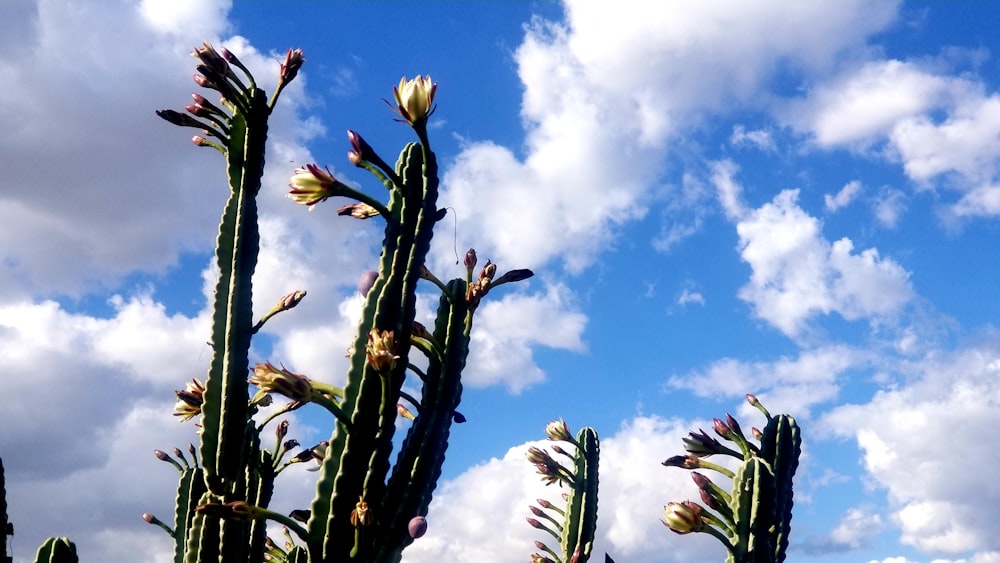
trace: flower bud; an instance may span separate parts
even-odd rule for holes
[[[572,442],[573,438],[569,430],[568,426],[562,418],[549,422],[545,429],[545,431],[550,440],[563,441]]]
[[[664,508],[664,516],[663,523],[670,529],[676,533],[681,534],[685,534],[702,530],[705,524],[701,514],[701,506],[689,501],[682,503],[670,502]]]
[[[362,296],[366,296],[373,286],[378,276],[377,272],[369,270],[361,274],[358,284],[358,291]]]
[[[422,516],[418,516],[411,519],[408,524],[408,531],[412,539],[417,539],[421,537],[426,533],[427,527],[427,523],[425,517]]]
[[[437,84],[432,82],[430,76],[418,76],[411,80],[407,80],[405,76],[400,80],[398,87],[394,87],[394,96],[397,106],[394,110],[406,121],[412,126],[424,126],[427,119],[434,111],[433,102],[436,91]]]

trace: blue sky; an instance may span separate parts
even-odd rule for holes
[[[206,40],[236,52],[269,90],[286,47],[302,47],[308,62],[272,117],[262,203],[263,253],[254,286],[258,311],[295,288],[310,292],[300,307],[271,321],[252,354],[333,384],[344,378],[346,350],[361,303],[355,280],[375,263],[379,228],[336,217],[334,201],[310,213],[284,198],[293,168],[314,161],[366,189],[375,185],[346,162],[346,128],[357,130],[389,161],[412,134],[382,102],[402,75],[429,74],[439,86],[431,133],[442,171],[442,204],[453,208],[435,239],[430,266],[442,279],[462,275],[454,260],[471,246],[504,269],[532,267],[537,277],[496,294],[479,312],[461,410],[470,421],[456,429],[426,535],[408,550],[404,561],[525,561],[539,538],[524,522],[529,502],[546,492],[523,454],[553,417],[597,429],[603,441],[599,546],[621,562],[712,561],[722,557],[713,539],[675,536],[658,522],[663,504],[698,497],[688,475],[659,464],[682,450],[680,438],[730,411],[748,425],[758,423],[742,396],[755,392],[772,411],[794,414],[803,428],[806,449],[798,475],[790,560],[814,562],[945,563],[1000,562],[1000,494],[986,473],[1000,461],[987,432],[1000,422],[997,237],[1000,233],[1000,47],[995,32],[1000,6],[984,2],[552,2],[304,3],[193,1],[1,3],[0,170],[0,352],[8,401],[0,416],[15,561],[29,561],[44,536],[71,535],[85,561],[169,561],[169,540],[139,519],[140,513],[170,514],[176,475],[150,451],[188,444],[195,429],[172,418],[173,390],[207,370],[209,262],[226,183],[218,154],[191,146],[188,133],[156,119],[154,109],[183,107],[194,90],[192,48]],[[278,510],[302,507],[310,499],[313,473],[289,471],[279,484]],[[320,412],[294,415],[291,433],[306,445],[327,437],[330,420]]]

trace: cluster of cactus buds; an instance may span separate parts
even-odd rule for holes
[[[542,448],[531,446],[526,453],[527,460],[533,464],[546,485],[566,486],[568,491],[561,495],[566,504],[562,508],[544,499],[537,499],[537,504],[529,507],[532,516],[527,518],[528,525],[546,532],[560,543],[555,549],[538,540],[534,544],[539,551],[531,555],[532,563],[585,563],[591,556],[596,529],[598,500],[599,441],[595,431],[588,427],[582,428],[574,439],[567,425],[561,418],[548,423],[545,430],[550,442],[557,442],[548,447],[552,453]]]
[[[736,420],[727,413],[725,421],[714,418],[713,429],[717,435],[736,447],[729,447],[704,431],[692,432],[682,440],[687,454],[669,457],[662,465],[691,470],[691,476],[698,489],[702,504],[693,501],[671,502],[664,507],[663,522],[669,529],[679,534],[698,532],[710,534],[720,540],[728,549],[727,561],[732,563],[783,562],[788,544],[793,498],[792,482],[801,450],[800,431],[793,417],[786,415],[772,416],[756,397],[748,394],[748,403],[763,413],[768,422],[762,431],[754,427],[749,440]],[[735,471],[704,459],[714,455],[727,456],[741,461]],[[712,471],[732,481],[728,492],[697,469]]]

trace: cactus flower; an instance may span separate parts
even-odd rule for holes
[[[701,514],[702,510],[701,506],[690,501],[686,501],[683,503],[669,502],[664,508],[664,516],[663,523],[671,530],[679,534],[684,534],[701,531],[705,526],[705,522]]]
[[[545,431],[550,440],[573,442],[573,438],[569,430],[568,426],[562,418],[552,421],[546,426]]]
[[[299,402],[309,402],[313,397],[313,390],[310,380],[304,376],[290,371],[283,367],[279,368],[268,362],[255,365],[254,374],[249,378],[248,382],[258,387],[259,391],[252,400],[256,402],[267,394],[272,393],[277,393]]]
[[[368,363],[378,372],[384,374],[391,373],[395,368],[399,356],[394,354],[395,348],[394,335],[392,330],[384,331],[372,328],[368,336],[368,341],[366,345],[366,354]]]
[[[174,416],[181,417],[179,422],[184,422],[200,414],[203,401],[204,385],[197,379],[193,378],[191,382],[186,383],[186,389],[175,391],[177,401],[174,408]]]
[[[407,122],[412,126],[420,126],[426,123],[427,118],[434,112],[433,102],[436,91],[437,84],[432,82],[430,76],[418,76],[411,80],[407,80],[405,76],[401,78],[399,85],[394,88],[394,95],[397,106],[395,110]]]
[[[289,48],[286,53],[285,60],[280,64],[279,85],[283,86],[292,81],[297,75],[305,60],[301,49],[294,49]]]
[[[310,210],[317,204],[331,197],[343,195],[345,189],[349,189],[332,175],[328,168],[322,169],[317,164],[309,164],[304,167],[295,169],[289,185],[291,189],[287,196],[297,203],[308,206]]]
[[[369,510],[369,506],[363,497],[359,497],[359,500],[355,508],[351,513],[350,518],[351,524],[356,528],[365,527],[371,524],[373,520],[372,515]]]

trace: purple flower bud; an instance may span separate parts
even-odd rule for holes
[[[366,296],[373,286],[378,276],[378,273],[374,271],[366,271],[361,276],[359,280],[358,287],[359,292],[362,296]]]
[[[413,517],[408,524],[408,530],[411,538],[416,539],[420,538],[426,533],[427,527],[427,523],[425,517],[421,516]]]

